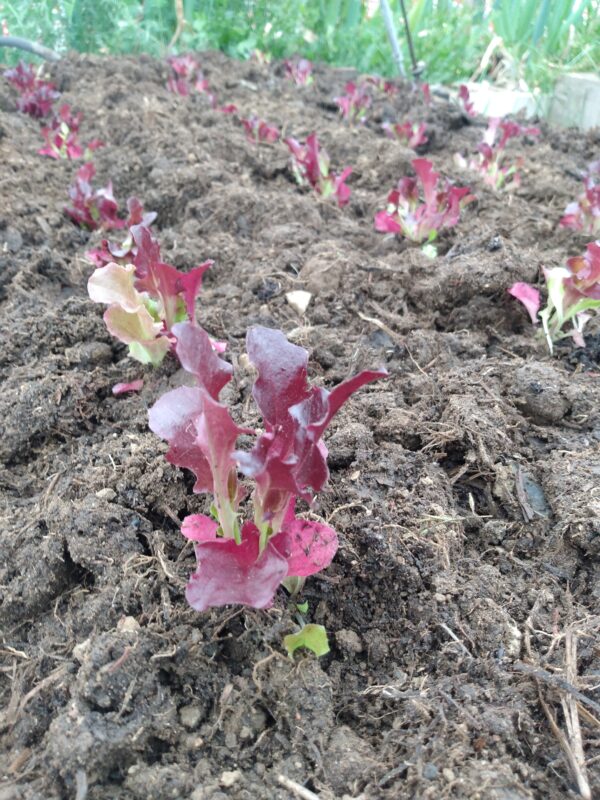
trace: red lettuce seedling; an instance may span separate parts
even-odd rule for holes
[[[428,137],[425,135],[426,127],[425,123],[417,124],[408,121],[402,124],[392,124],[387,122],[382,124],[382,129],[389,138],[396,138],[408,147],[414,149],[428,142]]]
[[[294,61],[289,59],[284,61],[285,72],[286,76],[299,86],[310,86],[313,82],[313,74],[312,76],[313,67],[312,63],[306,59],[301,59]]]
[[[93,190],[91,183],[96,171],[93,163],[89,162],[81,166],[77,172],[75,182],[69,189],[69,197],[71,201],[71,205],[65,207],[65,212],[76,224],[89,230],[119,228],[124,227],[126,223],[117,216],[118,206],[113,194],[112,184],[110,180],[105,188]]]
[[[576,200],[567,206],[559,224],[577,231],[594,236],[600,235],[600,159],[590,164],[583,178],[584,191]]]
[[[248,356],[259,372],[252,392],[263,416],[264,433],[259,435],[251,452],[236,450],[238,436],[255,432],[238,426],[218,398],[221,390],[232,377],[232,367],[217,356],[205,331],[189,322],[175,325],[176,352],[184,369],[196,377],[197,386],[176,388],[159,399],[149,412],[150,428],[170,444],[166,459],[174,465],[191,469],[197,478],[193,491],[213,494],[212,517],[198,514],[185,518],[181,532],[194,542],[198,565],[187,586],[186,598],[197,611],[234,602],[260,608],[269,607],[279,584],[312,575],[329,565],[337,549],[337,534],[326,524],[297,518],[294,509],[298,497],[311,501],[328,480],[327,451],[321,437],[334,415],[353,392],[369,382],[388,374],[383,370],[363,372],[331,391],[309,385],[307,377],[307,351],[289,343],[281,332],[261,327],[250,328],[247,338]],[[238,470],[255,483],[252,495],[253,519],[243,521],[240,506],[246,492],[239,478]]]
[[[279,130],[276,126],[271,125],[255,116],[239,119],[245,130],[247,138],[250,142],[257,144],[261,143],[272,144],[278,141],[281,135]]]
[[[139,225],[149,228],[157,217],[156,212],[144,212],[143,207],[137,197],[130,197],[127,202],[128,216],[124,223],[124,227],[128,229],[127,237],[118,245],[103,238],[100,247],[86,252],[86,257],[97,267],[103,266],[109,263],[115,263],[120,264],[133,263],[137,251],[137,247],[133,238],[131,227]]]
[[[292,159],[292,169],[297,182],[301,185],[310,185],[314,190],[325,198],[334,195],[340,207],[346,205],[349,201],[351,189],[344,183],[352,171],[352,167],[347,167],[338,175],[330,171],[330,159],[325,150],[321,149],[316,133],[312,132],[306,139],[305,145],[290,137],[284,140],[291,153]]]
[[[425,100],[426,105],[432,105],[432,100],[431,91],[429,83],[425,82],[420,84],[420,88],[423,94],[424,102]]]
[[[476,112],[473,103],[470,99],[470,94],[468,89],[466,85],[462,84],[459,87],[458,97],[460,106],[462,110],[467,116],[472,117],[476,117]]]
[[[387,210],[378,212],[375,216],[375,230],[385,233],[399,234],[416,243],[433,242],[442,229],[455,226],[459,220],[461,209],[468,203],[475,199],[468,188],[459,188],[446,181],[444,185],[439,185],[440,174],[434,171],[432,163],[426,159],[416,159],[411,162],[417,178],[403,177],[398,183],[397,188],[388,195]],[[422,187],[424,202],[420,201],[419,182]]]
[[[3,73],[3,77],[17,90],[19,94],[23,95],[31,91],[35,88],[38,78],[32,64],[29,64],[20,60],[16,67],[7,70]]]
[[[341,96],[333,98],[338,107],[343,118],[350,123],[354,123],[359,122],[364,123],[366,119],[366,112],[371,105],[372,99],[366,85],[362,84],[358,85],[353,82],[348,82],[345,87],[345,94]]]
[[[211,107],[215,108],[217,102],[216,95],[210,91],[208,81],[204,76],[199,64],[193,56],[189,55],[173,56],[166,59],[173,72],[167,82],[167,89],[172,92],[186,97],[190,95],[193,90],[201,94],[205,94],[210,103]]]
[[[456,154],[455,161],[461,167],[480,173],[485,183],[494,189],[499,190],[503,188],[514,189],[520,186],[521,177],[518,171],[525,161],[521,157],[511,164],[505,164],[505,147],[510,139],[519,136],[536,136],[541,133],[538,127],[526,127],[512,121],[498,118],[491,118],[482,142],[478,146],[478,156],[468,161],[460,154]],[[495,144],[499,132],[501,133],[499,142]]]
[[[105,145],[98,139],[91,140],[87,145],[80,144],[78,133],[83,117],[82,113],[72,114],[69,104],[63,104],[53,119],[50,125],[42,128],[42,134],[46,142],[45,147],[40,149],[37,153],[56,159],[77,159],[83,157],[89,159],[93,151]]]
[[[17,101],[17,110],[36,118],[42,118],[48,116],[52,110],[52,105],[60,95],[54,84],[43,79],[37,75],[32,65],[19,61],[17,66],[4,72],[5,79],[16,89],[20,96]]]
[[[92,300],[109,306],[104,315],[106,326],[111,334],[129,346],[130,355],[142,363],[159,364],[174,344],[173,328],[178,322],[195,319],[195,300],[200,290],[203,274],[213,265],[212,261],[205,262],[188,273],[184,273],[161,261],[159,245],[144,225],[135,225],[130,229],[137,249],[132,263],[110,263],[95,270],[88,282],[88,293]]]
[[[550,351],[553,352],[553,342],[570,335],[579,347],[584,347],[583,329],[590,316],[588,312],[600,308],[600,241],[588,243],[585,254],[567,260],[567,266],[543,270],[548,293],[547,306],[539,313],[541,303],[539,290],[525,283],[516,283],[508,291],[526,307],[534,325],[537,324],[538,311]],[[563,327],[569,321],[572,329],[563,332]]]
[[[373,86],[379,93],[390,97],[394,95],[398,92],[398,87],[392,82],[380,76],[368,76],[364,79],[366,83]]]
[[[167,58],[167,62],[171,68],[173,74],[167,79],[167,88],[172,92],[184,96],[189,96],[197,81],[200,80],[200,90],[204,91],[206,87],[204,84],[204,77],[201,71],[199,63],[193,56],[188,54],[180,56],[171,56]]]

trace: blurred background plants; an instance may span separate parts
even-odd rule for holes
[[[404,0],[418,60],[423,64],[423,79],[448,83],[473,78],[488,78],[501,84],[549,87],[558,73],[565,71],[598,71],[600,64],[600,0]],[[361,71],[393,75],[395,71],[377,0],[181,0],[185,25],[174,51],[220,49],[233,57],[246,58],[256,49],[276,58],[299,54],[313,60],[354,67]],[[0,17],[5,33],[37,40],[61,53],[70,50],[106,53],[148,53],[164,57],[177,25],[175,0],[0,0]],[[399,0],[390,0],[407,66],[409,61]],[[2,52],[2,59],[13,62],[20,56],[13,50]]]

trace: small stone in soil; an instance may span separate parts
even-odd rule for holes
[[[183,726],[190,730],[195,728],[200,721],[202,714],[201,709],[193,705],[183,706],[179,711],[180,719]]]
[[[361,640],[359,636],[355,631],[347,629],[342,629],[335,634],[336,641],[341,650],[347,653],[353,653],[355,654],[363,652],[363,648]]]
[[[223,787],[228,788],[232,787],[242,779],[242,774],[240,770],[236,770],[232,771],[224,771],[220,778],[220,783]]]

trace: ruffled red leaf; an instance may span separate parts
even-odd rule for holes
[[[237,545],[233,539],[222,539],[196,544],[195,548],[198,565],[186,588],[186,597],[190,605],[197,611],[203,611],[210,607],[239,604],[261,609],[270,606],[278,586],[288,573],[288,562],[272,543],[268,543],[263,552],[259,554],[259,532],[251,522],[243,526],[241,544]]]

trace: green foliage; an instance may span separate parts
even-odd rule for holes
[[[330,648],[326,631],[323,626],[315,624],[308,624],[303,627],[296,633],[285,636],[283,642],[289,656],[292,658],[295,651],[302,647],[310,650],[319,657],[328,653]]]
[[[467,79],[474,74],[523,79],[532,84],[548,85],[560,69],[597,70],[600,63],[600,0],[488,0],[405,0],[417,58],[424,66],[423,78],[433,82],[453,82]],[[247,58],[256,48],[278,59],[298,53],[313,60],[355,67],[360,71],[393,76],[395,70],[381,15],[374,3],[358,0],[182,0],[186,25],[176,47],[177,52],[217,48],[236,58]],[[6,20],[10,33],[39,41],[61,53],[71,49],[105,53],[148,53],[164,57],[176,27],[175,0],[0,0],[0,19]],[[398,0],[390,0],[406,62],[410,65],[405,33]],[[20,55],[15,51],[5,51],[13,64]]]

